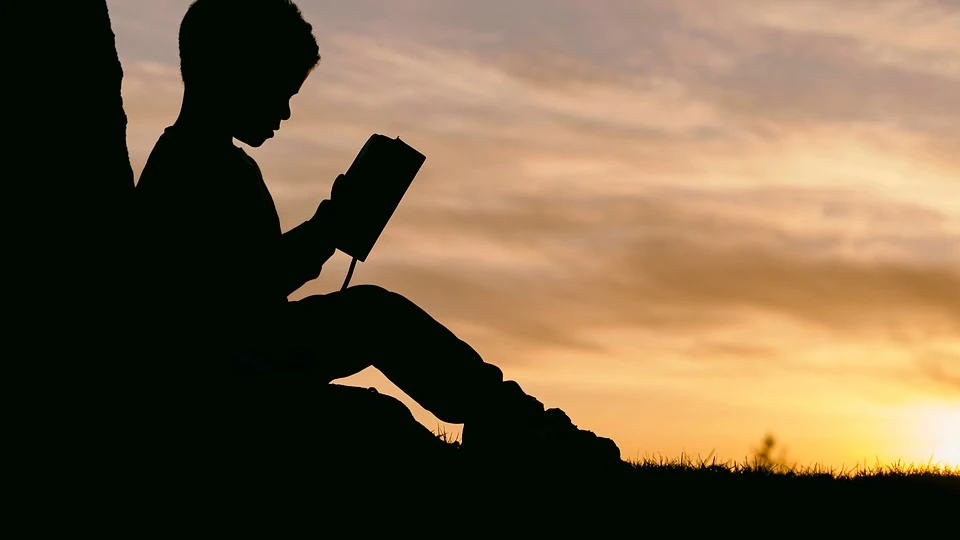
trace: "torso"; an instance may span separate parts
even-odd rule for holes
[[[197,306],[221,305],[223,311],[215,312],[219,318],[229,318],[234,305],[267,306],[286,301],[285,297],[275,298],[257,277],[265,266],[271,264],[268,254],[273,244],[280,241],[281,227],[277,210],[255,161],[233,144],[216,145],[193,139],[173,127],[166,130],[149,157],[136,187],[138,211],[138,241],[142,246],[140,272],[147,301],[186,313]],[[235,248],[230,254],[235,260],[214,254],[225,245]]]

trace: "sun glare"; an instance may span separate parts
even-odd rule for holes
[[[954,467],[960,467],[960,405],[944,405],[933,408],[927,412],[921,439],[925,445],[929,445],[927,451],[933,455],[934,464],[948,465]]]

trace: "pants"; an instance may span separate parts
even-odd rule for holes
[[[328,294],[312,296],[286,304],[284,314],[278,319],[279,346],[286,358],[286,367],[302,374],[328,382],[355,374],[371,366],[375,367],[400,389],[445,423],[465,423],[489,413],[504,393],[503,373],[499,368],[485,362],[476,351],[415,304],[400,295],[372,285],[361,285]]]

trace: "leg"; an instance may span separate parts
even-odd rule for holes
[[[357,286],[338,293],[311,297],[293,303],[288,311],[289,323],[283,325],[294,333],[288,342],[299,344],[302,358],[316,367],[327,380],[352,374],[370,365],[376,367],[404,392],[445,422],[464,424],[464,448],[473,448],[472,455],[515,455],[522,446],[533,456],[544,451],[554,452],[562,462],[572,459],[620,465],[619,450],[611,440],[600,438],[591,432],[578,429],[560,409],[544,410],[543,404],[523,392],[514,381],[504,381],[501,369],[483,361],[478,353],[416,305],[399,295],[374,286]]]
[[[483,361],[477,352],[423,310],[402,296],[376,286],[362,285],[349,288],[345,291],[309,297],[290,304],[288,326],[296,335],[290,337],[307,355],[313,357],[311,370],[316,370],[329,380],[354,374],[372,364],[402,390],[444,422],[463,423],[486,413],[503,390],[503,375],[500,369]]]

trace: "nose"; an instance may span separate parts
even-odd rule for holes
[[[289,103],[285,103],[281,111],[281,121],[286,121],[287,119],[288,121],[291,116],[291,112],[290,108]]]

